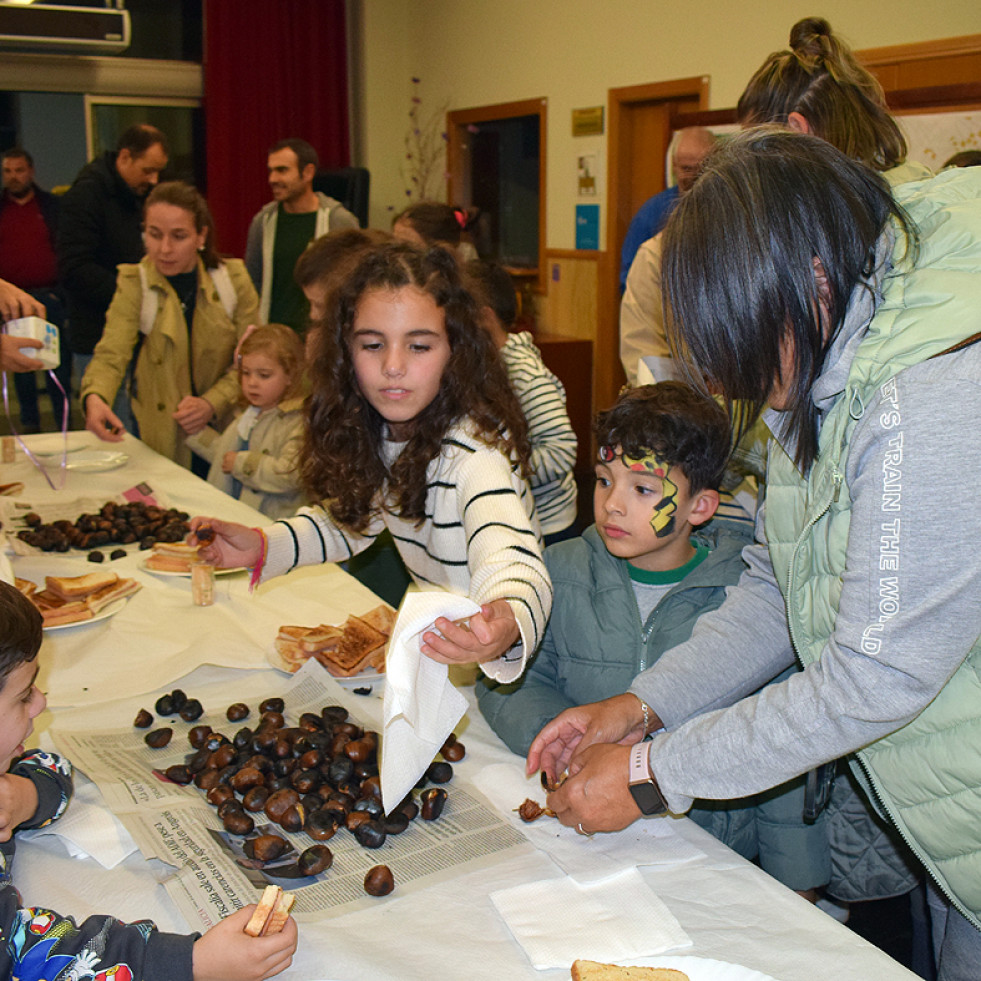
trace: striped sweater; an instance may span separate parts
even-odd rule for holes
[[[543,562],[532,496],[522,476],[501,452],[476,439],[466,426],[457,425],[444,438],[440,455],[429,464],[425,520],[418,526],[385,509],[373,518],[362,535],[338,528],[322,506],[303,507],[298,513],[267,528],[268,550],[262,570],[262,581],[285,573],[298,566],[346,559],[368,548],[385,527],[389,529],[407,569],[421,588],[440,588],[470,597],[479,604],[507,598],[520,629],[521,641],[499,658],[481,665],[486,674],[503,683],[520,677],[528,657],[537,648],[551,609],[552,587]],[[405,444],[385,443],[387,465],[395,460]]]
[[[566,410],[566,394],[562,383],[544,364],[540,352],[527,332],[510,334],[500,353],[511,384],[527,422],[531,453],[532,474],[529,480],[543,534],[550,535],[564,530],[572,524],[577,515],[577,489],[573,473],[577,449],[577,438]]]

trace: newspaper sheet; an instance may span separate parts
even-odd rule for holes
[[[193,725],[208,724],[231,738],[241,726],[257,720],[256,700],[230,692],[225,684],[188,694],[215,708],[191,724],[174,717],[156,720],[154,726],[173,725],[174,736],[166,748],[153,750],[144,743],[145,729],[91,729],[61,725],[52,732],[57,747],[97,784],[110,808],[125,824],[145,857],[159,859],[177,870],[164,884],[189,923],[205,928],[257,898],[270,881],[296,894],[294,913],[299,920],[321,919],[380,902],[364,895],[364,874],[375,865],[386,864],[393,870],[397,896],[532,848],[523,834],[498,814],[472,786],[457,775],[446,787],[449,797],[440,819],[429,822],[416,818],[401,835],[389,835],[380,849],[365,849],[342,827],[326,844],[334,855],[332,867],[315,877],[294,878],[296,857],[315,842],[304,833],[289,834],[260,812],[254,815],[256,830],[244,838],[227,832],[201,790],[168,782],[161,774],[170,765],[185,762],[191,753],[186,734]],[[283,679],[286,725],[295,724],[303,712],[318,712],[326,704],[344,704],[358,725],[358,697],[342,689],[318,663],[310,660],[292,679]],[[287,839],[292,849],[282,859],[257,869],[242,850],[245,839],[268,833]],[[252,715],[242,723],[228,723],[223,709],[236,700],[252,704]]]

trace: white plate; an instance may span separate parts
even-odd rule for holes
[[[653,956],[639,959],[630,959],[618,962],[623,966],[635,966],[671,968],[686,973],[691,981],[776,981],[772,977],[741,965],[705,958],[682,956]]]
[[[66,462],[66,469],[82,472],[101,472],[113,470],[123,466],[129,461],[129,456],[121,451],[87,449],[72,456]]]
[[[24,437],[25,444],[31,452],[38,456],[60,456],[66,448],[66,441],[60,432]],[[67,452],[71,453],[80,450],[87,445],[86,437],[79,435],[69,434],[67,438]]]
[[[83,627],[106,619],[116,615],[125,607],[128,597],[123,597],[106,606],[90,619],[75,622],[51,625],[44,627],[44,631],[48,632],[79,627]]]
[[[142,558],[137,566],[143,571],[153,575],[164,577],[175,577],[190,578],[191,574],[190,571],[184,572],[155,569],[147,565],[147,558]],[[247,571],[245,567],[235,567],[233,568],[215,568],[213,573],[217,576],[222,576]]]

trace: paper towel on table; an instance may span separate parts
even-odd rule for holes
[[[46,836],[52,836],[61,839],[70,855],[75,858],[91,857],[105,868],[112,869],[138,848],[129,833],[118,819],[107,810],[103,797],[95,785],[86,781],[78,781],[72,801],[62,817],[41,829],[18,833],[18,838],[31,839]]]
[[[636,869],[630,868],[604,880],[585,884],[566,878],[531,883],[491,893],[491,899],[514,937],[520,944],[536,969],[566,968],[578,958],[608,962],[659,954],[672,949],[691,946],[692,941],[662,901],[652,892]]]
[[[432,627],[438,616],[457,621],[480,612],[480,607],[468,598],[440,591],[408,592],[402,603],[386,655],[386,681],[383,711],[384,720],[380,774],[383,806],[387,812],[394,808],[417,783],[467,708],[467,699],[449,682],[447,665],[434,661],[420,651],[421,634]]]

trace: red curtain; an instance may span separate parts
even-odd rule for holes
[[[249,220],[270,197],[266,177],[267,150],[274,142],[289,137],[301,137],[316,147],[322,168],[346,167],[350,162],[346,35],[343,0],[204,0],[204,101],[207,195],[216,226],[218,247],[223,253],[243,256]]]

